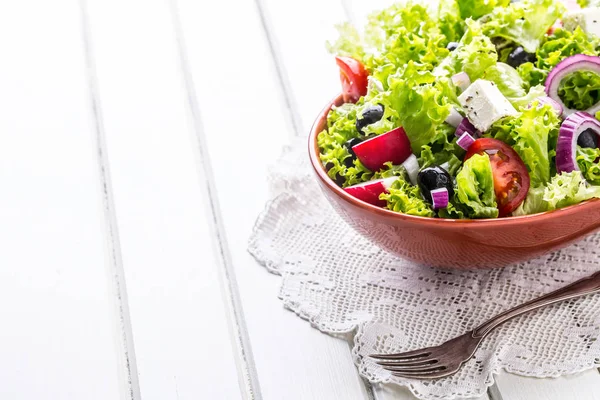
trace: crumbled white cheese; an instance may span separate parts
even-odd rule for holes
[[[592,7],[586,8],[580,10],[572,11],[566,14],[563,20],[564,28],[571,31],[575,30],[579,25],[587,34],[593,34],[600,37],[600,7]]]
[[[465,90],[458,98],[469,120],[479,131],[484,132],[488,130],[494,122],[504,117],[517,114],[517,112],[510,102],[504,97],[498,88],[493,82],[481,79],[478,79]]]

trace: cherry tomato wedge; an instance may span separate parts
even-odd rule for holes
[[[340,80],[342,85],[343,99],[345,103],[356,103],[360,98],[362,96],[366,95],[368,83],[368,72],[362,64],[361,62],[350,57],[336,57],[336,62],[340,70]]]
[[[465,161],[475,154],[480,154],[487,153],[490,159],[494,182],[494,188],[500,217],[506,216],[513,212],[524,200],[529,190],[530,184],[530,178],[526,167],[517,152],[508,145],[499,140],[490,138],[482,138],[476,140],[470,147],[465,157]]]

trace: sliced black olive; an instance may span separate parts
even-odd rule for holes
[[[362,142],[362,139],[358,138],[353,138],[348,140],[348,141],[344,143],[344,146],[350,154],[350,157],[346,157],[343,162],[346,167],[351,167],[354,165],[354,161],[357,157],[352,147]]]
[[[359,133],[364,134],[363,129],[367,126],[374,123],[379,121],[383,117],[384,111],[384,106],[377,104],[379,105],[372,106],[365,109],[360,117],[356,119],[356,127]]]
[[[438,166],[431,166],[420,171],[417,177],[417,183],[421,191],[423,197],[427,202],[432,203],[431,191],[437,189],[446,188],[450,197],[453,195],[453,182],[451,177],[446,170]]]
[[[326,163],[325,167],[326,171],[327,171],[331,170],[335,165],[333,164],[335,163],[329,162],[327,163]]]
[[[335,181],[337,185],[341,187],[345,182],[345,178],[338,173],[337,173],[334,180]]]
[[[587,129],[580,134],[578,138],[577,143],[580,147],[587,148],[598,148],[598,137],[596,133],[590,128],[591,129]]]
[[[451,51],[451,52],[457,49],[459,45],[459,43],[457,42],[449,42],[447,46],[447,50]]]
[[[516,68],[522,64],[527,63],[525,62],[530,62],[534,63],[537,59],[535,54],[529,53],[524,50],[522,46],[517,46],[508,56],[507,63],[514,68]]]

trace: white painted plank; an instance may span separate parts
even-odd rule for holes
[[[102,207],[92,117],[87,84],[79,5],[75,0],[50,2],[42,1],[5,2],[0,5],[0,45],[3,54],[0,69],[0,184],[3,189],[0,204],[0,267],[0,314],[3,323],[0,333],[1,374],[0,399],[115,399],[128,397],[123,365],[113,336],[119,329],[113,308],[115,304],[110,295],[109,261],[105,255],[104,217]],[[120,387],[119,376],[124,377]]]
[[[600,375],[595,368],[579,374],[563,376],[556,378],[540,379],[524,377],[505,373],[501,374],[496,377],[496,384],[504,400],[600,400],[600,394],[598,390],[600,383]]]
[[[189,0],[179,0],[179,7],[190,65],[194,80],[208,146],[213,163],[214,177],[231,251],[263,398],[268,400],[291,399],[365,399],[368,395],[351,359],[348,344],[344,341],[321,334],[290,312],[285,310],[277,298],[281,278],[270,275],[247,254],[246,245],[255,219],[267,199],[266,167],[276,160],[290,130],[290,125],[286,125],[286,104],[278,86],[277,75],[254,4],[245,0],[206,3]],[[227,14],[227,24],[223,24],[219,18]]]
[[[200,190],[194,153],[190,140],[192,131],[169,4],[162,1],[142,1],[90,0],[88,8],[101,105],[109,158],[125,275],[127,283],[141,394],[144,399],[240,398],[234,357],[227,325],[227,313],[222,301],[210,226],[212,217],[205,193]]]
[[[290,89],[288,95],[292,97],[296,106],[294,110],[300,123],[298,135],[306,136],[314,119],[327,102],[340,92],[339,71],[333,56],[328,53],[325,46],[326,40],[338,37],[334,25],[347,19],[340,0],[306,0],[302,1],[256,0],[262,7],[263,13],[268,20],[267,25],[280,67],[286,74]]]

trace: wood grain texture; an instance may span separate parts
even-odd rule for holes
[[[111,289],[110,265],[105,252],[104,219],[93,122],[89,98],[79,4],[74,0],[52,2],[38,1],[6,2],[0,5],[0,44],[3,54],[0,73],[0,183],[3,189],[0,210],[0,240],[2,244],[0,255],[0,312],[2,327],[0,334],[1,373],[0,399],[128,399],[128,388],[118,382],[125,370],[120,349],[113,340],[117,325]]]
[[[252,2],[240,1],[207,4],[189,0],[178,1],[187,51],[206,137],[206,142],[211,154],[215,183],[231,250],[258,375],[263,399],[368,399],[365,387],[352,362],[347,342],[320,333],[285,309],[277,299],[280,278],[270,275],[254,261],[246,251],[247,241],[256,217],[269,197],[266,180],[267,166],[274,163],[293,128],[288,119],[284,92],[280,89],[276,71],[257,10]],[[228,15],[228,24],[222,24],[218,19],[218,15]],[[251,60],[241,69],[238,60]],[[228,13],[233,7],[237,13]],[[236,33],[231,33],[231,27],[235,27]]]
[[[88,8],[100,99],[120,235],[124,270],[127,284],[141,395],[145,399],[206,398],[240,399],[235,361],[228,329],[227,312],[221,299],[214,239],[212,233],[208,199],[198,183],[198,171],[192,144],[193,130],[180,63],[175,32],[168,3],[160,1],[137,1],[127,2],[90,0]]]

